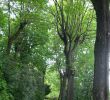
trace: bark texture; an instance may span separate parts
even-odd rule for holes
[[[95,57],[94,70],[94,75],[93,90],[93,100],[108,100],[108,86],[107,82],[108,80],[108,75],[107,71],[108,67],[108,42],[109,36],[108,38],[109,28],[109,4],[108,0],[91,0],[94,6],[96,12],[97,22],[97,30],[96,37],[95,48],[94,53]]]
[[[60,90],[59,99],[57,100],[74,100],[74,76],[75,74],[73,70],[72,69],[74,60],[73,62],[73,60],[71,56],[72,56],[74,51],[70,53],[67,49],[65,50],[63,51],[65,51],[66,65],[66,70],[64,71],[62,72],[64,73],[60,72]]]

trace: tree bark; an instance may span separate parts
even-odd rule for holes
[[[60,73],[60,92],[58,100],[67,100],[65,99],[66,97],[66,76],[65,71],[64,73]]]
[[[72,69],[73,60],[72,57],[73,53],[72,55],[73,52],[69,52],[65,50],[66,65],[66,69],[65,72],[61,73],[60,71],[60,90],[59,99],[57,100],[74,100],[74,71]]]
[[[72,70],[69,70],[68,80],[67,89],[67,99],[65,100],[74,100],[73,96],[74,98],[74,75]]]
[[[108,40],[109,26],[108,21],[109,23],[109,4],[108,0],[91,0],[94,6],[96,12],[97,22],[97,29],[96,38],[95,47],[94,54],[95,58],[94,69],[94,74],[93,89],[93,100],[108,100],[108,88],[107,90],[108,86],[107,82],[108,80],[108,75],[107,71],[108,67]]]
[[[73,100],[74,94],[73,96],[74,92],[73,93],[74,89],[74,75],[72,70],[70,69],[69,68],[67,72],[66,70],[66,74],[62,76],[60,76],[60,90],[59,99],[57,100]]]
[[[66,68],[67,82],[67,89],[66,100],[75,100],[73,99],[74,95],[74,73],[72,69],[73,68],[72,64],[73,66],[73,58],[72,60],[73,56],[72,58],[73,52],[69,51],[68,53],[68,50],[66,54],[65,52],[66,62]]]

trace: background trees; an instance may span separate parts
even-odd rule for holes
[[[1,57],[3,58],[1,62],[1,71],[2,69],[4,79],[5,79],[8,86],[8,92],[12,95],[11,99],[18,100],[29,100],[33,99],[34,100],[38,99],[40,100],[44,99],[45,93],[44,78],[46,67],[46,60],[48,57],[47,52],[48,54],[47,44],[46,44],[48,40],[48,23],[46,20],[46,16],[44,20],[45,11],[44,13],[42,10],[44,5],[45,7],[45,3],[40,1],[41,2],[29,1],[31,2],[25,1],[9,1],[5,2],[2,2],[3,4],[4,9],[2,11],[5,16],[6,17],[2,17],[7,19],[3,20],[7,22],[6,23],[3,28],[4,28],[1,35],[1,43],[3,42],[5,45],[2,44],[1,52],[2,51]],[[8,10],[8,15],[7,12],[7,8]],[[7,7],[6,11],[5,7]],[[4,4],[6,3],[7,5]]]
[[[95,13],[92,5],[89,0],[51,0],[15,0],[1,0],[0,7],[0,68],[0,100],[61,100],[93,100],[92,92],[93,76],[94,78],[94,84],[97,80],[97,73],[96,71],[94,76],[94,47],[95,40],[96,20]],[[95,65],[98,58],[102,63],[101,58],[104,62],[107,55],[105,56],[101,53],[100,59],[97,55],[104,50],[105,54],[105,48],[101,45],[104,43],[97,41],[104,38],[105,43],[105,47],[108,40],[105,35],[101,34],[101,38],[99,40],[100,34],[98,34],[96,43],[102,43],[95,48]],[[107,74],[105,73],[107,70],[101,74],[99,84],[102,80],[101,78],[105,78]],[[106,25],[104,22],[104,26],[98,33],[103,33],[109,29],[102,31]],[[100,65],[100,70],[97,66],[97,71],[102,71],[102,69],[106,67]],[[96,7],[95,10],[97,9],[96,14],[99,16],[97,12],[101,12],[105,15],[104,10],[99,11]],[[103,80],[104,85],[102,83],[98,86],[105,85],[105,80]],[[101,19],[106,18],[106,14],[104,17],[100,17]],[[101,9],[106,6],[99,6]],[[98,2],[93,1],[93,5]],[[97,98],[94,94],[94,100]],[[99,93],[94,88],[95,92]],[[100,27],[102,25],[100,20]],[[99,48],[101,49],[99,53]],[[100,93],[102,91],[98,90]],[[99,100],[103,100],[102,98]],[[98,28],[98,22],[97,25]]]

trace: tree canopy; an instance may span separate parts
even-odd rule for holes
[[[109,6],[108,0],[0,0],[0,100],[108,100],[109,88],[108,82],[109,68],[109,34]]]

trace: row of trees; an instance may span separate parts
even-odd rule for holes
[[[53,0],[48,1],[46,0],[6,0],[8,1],[1,0],[0,9],[0,52],[1,50],[0,57],[0,100],[42,100],[46,99],[51,100],[55,99],[62,100],[108,100],[108,64],[109,42],[109,1],[107,0]],[[97,34],[94,33],[97,27]],[[95,36],[96,34],[96,43],[95,40]],[[94,48],[94,42],[95,44],[95,51]],[[97,21],[97,26],[95,25]],[[94,52],[95,58],[93,55]]]

